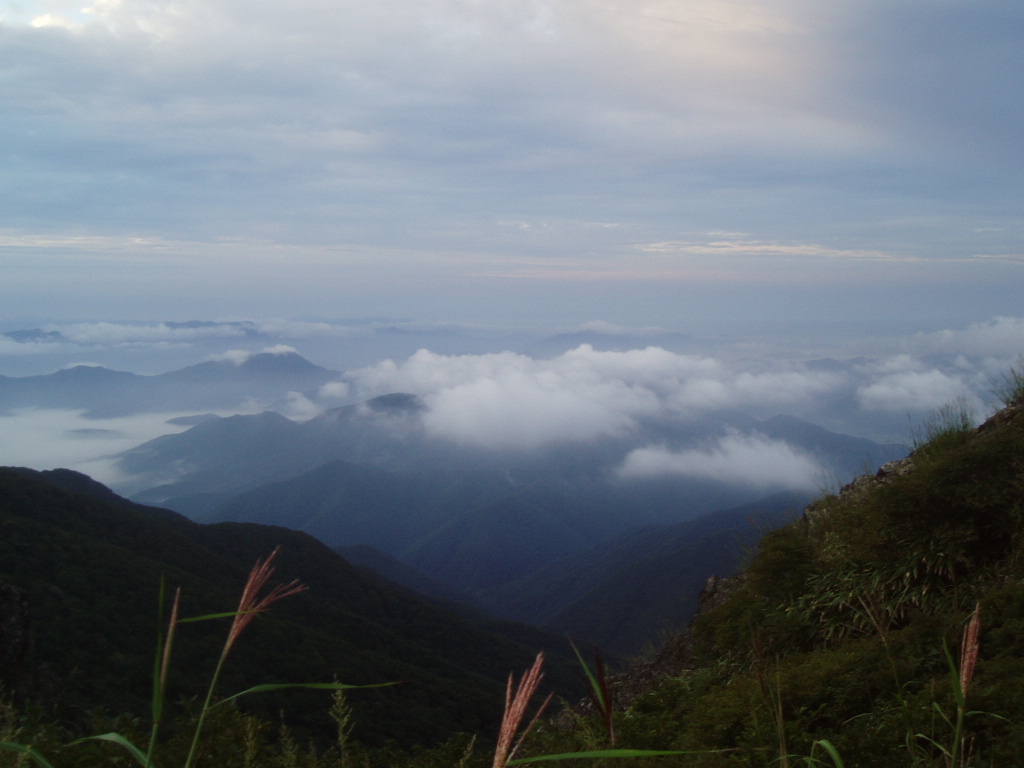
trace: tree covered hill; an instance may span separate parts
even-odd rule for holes
[[[357,711],[355,735],[364,743],[430,743],[458,731],[494,732],[500,715],[503,682],[510,671],[527,665],[537,651],[545,647],[557,661],[550,680],[567,693],[576,690],[576,676],[567,670],[566,641],[521,625],[460,616],[431,605],[398,587],[366,575],[308,535],[281,528],[251,524],[198,525],[172,513],[130,503],[78,473],[1,468],[0,473],[0,582],[27,595],[31,644],[25,659],[9,648],[22,669],[8,676],[19,681],[23,699],[40,698],[62,719],[95,709],[145,715],[148,711],[160,581],[183,590],[182,615],[191,616],[234,610],[251,565],[280,545],[276,580],[300,579],[310,589],[278,604],[249,630],[227,664],[221,691],[225,696],[259,683],[330,682],[361,684],[401,681],[401,686],[350,694]],[[202,694],[228,627],[227,620],[184,625],[175,647],[171,699]],[[302,733],[330,732],[329,697],[320,691],[251,696],[245,705],[274,720],[279,710]]]

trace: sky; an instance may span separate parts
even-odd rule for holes
[[[1017,0],[665,0],[330,0],[95,0],[0,0],[0,331],[59,321],[391,317],[466,324],[574,327],[589,322],[733,333],[870,330],[903,334],[951,332],[1024,315],[1024,141],[1024,6]]]
[[[553,439],[590,439],[659,413],[737,408],[763,418],[787,412],[853,435],[905,440],[909,423],[958,398],[980,415],[991,410],[991,386],[1024,352],[1024,7],[1019,0],[515,0],[289,0],[0,0],[0,376],[39,374],[81,362],[155,374],[223,355],[287,346],[342,374],[336,391],[293,398],[289,415],[302,419],[329,405],[396,391],[413,391],[429,401],[429,426],[444,440],[533,447]],[[165,413],[104,425],[74,413],[4,413],[0,459],[10,463],[80,466],[169,429]],[[755,438],[724,435],[716,450],[697,455],[638,453],[623,472],[669,471],[683,463],[711,476],[765,449]],[[804,458],[781,451],[773,458],[805,478]],[[34,327],[51,335],[32,338],[2,335]]]

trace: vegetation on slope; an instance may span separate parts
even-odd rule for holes
[[[353,693],[353,737],[365,743],[410,745],[438,742],[459,731],[493,731],[500,718],[503,681],[509,670],[527,665],[541,646],[551,648],[556,684],[572,691],[576,685],[565,640],[513,623],[471,621],[433,606],[389,584],[367,577],[314,538],[286,529],[249,524],[198,525],[176,515],[97,495],[84,479],[79,485],[90,492],[75,491],[72,473],[58,478],[26,470],[0,469],[0,583],[27,597],[31,643],[27,658],[13,658],[24,674],[2,676],[16,681],[0,699],[16,696],[23,707],[41,707],[40,716],[85,726],[93,711],[135,717],[148,713],[160,583],[183,588],[183,616],[194,616],[233,610],[251,565],[281,545],[278,563],[280,580],[299,579],[309,588],[260,619],[224,669],[222,689],[226,695],[258,683],[332,682],[362,684],[401,681],[395,688]],[[169,700],[189,709],[188,698],[203,692],[221,645],[227,620],[184,626],[176,645]],[[334,733],[328,694],[290,691],[247,700],[246,707],[262,719],[278,721],[280,713],[302,739]],[[0,660],[6,635],[0,620]]]
[[[692,654],[688,670],[665,679],[617,715],[618,744],[632,748],[694,750],[697,754],[653,760],[650,765],[723,766],[795,765],[814,755],[819,764],[834,765],[826,741],[847,767],[1015,765],[1024,751],[1024,406],[1019,377],[1007,407],[976,430],[954,407],[934,421],[912,457],[814,503],[801,521],[765,536],[744,575],[733,581],[722,604],[698,617],[685,646]],[[539,752],[565,752],[601,745],[603,731],[585,718],[572,730],[549,729],[532,747]],[[981,630],[973,649],[962,633],[977,608]],[[634,759],[621,765],[646,765]]]

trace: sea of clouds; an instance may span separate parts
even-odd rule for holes
[[[746,355],[731,347],[720,354],[679,352],[656,346],[603,350],[587,343],[547,357],[509,351],[444,354],[426,349],[337,372],[337,379],[314,392],[290,392],[274,403],[241,402],[233,412],[254,412],[271,407],[298,421],[311,418],[329,409],[396,392],[416,394],[424,404],[420,425],[430,437],[481,450],[526,451],[557,443],[581,443],[607,437],[626,439],[661,419],[701,421],[734,411],[761,419],[786,413],[839,432],[890,442],[909,442],[914,428],[952,401],[980,420],[998,405],[994,391],[1024,349],[1024,318],[1002,317],[963,328],[906,336],[889,354],[826,357],[773,354],[762,347]],[[149,347],[158,352],[172,339],[196,353],[220,342],[221,352],[207,352],[205,358],[241,362],[255,352],[304,352],[303,339],[337,340],[370,333],[365,326],[322,323],[236,321],[183,327],[99,323],[48,327],[61,336],[35,342],[2,341],[0,365],[15,345],[17,354],[59,352],[71,361],[89,351]],[[111,457],[146,440],[185,428],[167,421],[182,414],[142,413],[114,420],[88,418],[78,412],[26,409],[4,412],[0,403],[0,464],[40,467],[71,466],[111,482],[118,480]],[[635,446],[618,469],[623,477],[678,474],[756,484],[771,479],[792,487],[820,486],[823,467],[791,445],[756,434],[739,434],[723,428],[710,442],[683,451],[656,444]],[[234,344],[245,336],[267,346],[240,349]]]

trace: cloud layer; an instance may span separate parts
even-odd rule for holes
[[[814,459],[783,441],[774,441],[756,433],[749,435],[732,434],[722,437],[714,446],[704,449],[674,451],[660,447],[639,448],[629,453],[619,470],[620,476],[628,479],[664,476],[679,476],[766,488],[778,487],[802,490],[818,490],[825,486],[830,471]]]
[[[716,354],[679,352],[656,346],[616,349],[619,340],[658,329],[630,330],[605,323],[589,323],[578,331],[605,334],[608,350],[586,344],[548,355],[507,352],[447,354],[426,350],[347,369],[317,391],[283,393],[273,407],[292,419],[307,420],[329,409],[397,392],[417,394],[425,405],[419,425],[428,436],[473,449],[529,451],[556,444],[586,444],[605,438],[633,451],[620,469],[624,476],[653,475],[720,476],[755,485],[774,475],[792,487],[820,486],[822,473],[815,459],[800,454],[788,444],[757,436],[755,420],[788,413],[835,431],[886,441],[903,442],[938,409],[957,400],[979,417],[995,408],[993,391],[1024,349],[1024,323],[1018,318],[1002,318],[929,334],[913,334],[889,344],[896,352],[871,356],[823,357],[746,344],[724,345]],[[7,346],[53,348],[51,371],[104,351],[129,361],[144,348],[164,361],[157,373],[173,368],[166,361],[183,350],[163,345],[168,335],[197,332],[199,336],[182,342],[192,364],[210,358],[243,363],[255,352],[300,353],[318,339],[331,346],[366,337],[377,350],[378,339],[419,340],[411,325],[403,329],[374,324],[288,324],[277,321],[229,322],[186,326],[103,323],[51,326],[37,334],[0,338]],[[165,424],[168,414],[110,421],[61,412],[24,411],[4,413],[0,402],[0,452],[6,461],[48,468],[64,462],[80,468],[86,460],[106,456],[174,428]],[[647,444],[630,443],[650,428],[669,430]],[[710,424],[718,442],[687,444],[687,433],[707,437]],[[726,433],[728,423],[745,423],[742,432]],[[451,330],[444,329],[432,339],[449,339]],[[245,413],[267,406],[248,402]],[[242,339],[252,344],[250,350],[235,347]]]
[[[952,401],[962,401],[979,416],[992,408],[992,385],[1013,362],[1013,357],[967,359],[963,354],[936,360],[901,354],[869,359],[806,361],[764,358],[729,360],[708,356],[680,354],[655,347],[625,351],[599,351],[586,344],[548,359],[507,352],[484,355],[440,355],[423,349],[400,363],[390,360],[345,373],[336,394],[356,401],[397,391],[420,395],[428,407],[423,422],[431,434],[465,444],[499,447],[533,448],[546,443],[631,434],[641,422],[662,419],[699,420],[717,412],[740,412],[763,418],[785,412],[849,433],[904,440],[908,426],[906,419],[919,420]],[[1024,349],[1024,334],[1016,343]]]
[[[532,306],[580,322],[600,306],[623,305],[614,322],[661,323],[686,309],[680,287],[714,285],[724,290],[687,317],[699,318],[723,298],[739,314],[755,314],[753,296],[775,291],[772,312],[797,312],[789,288],[858,297],[860,317],[901,311],[884,294],[901,297],[910,317],[924,304],[948,320],[979,320],[979,312],[1013,311],[1011,284],[1021,286],[1022,118],[1019,90],[1023,9],[1009,0],[952,3],[756,0],[458,2],[454,0],[296,0],[287,4],[231,0],[100,0],[86,7],[64,0],[0,3],[0,97],[6,109],[0,135],[9,160],[0,171],[0,250],[5,257],[4,305],[28,317],[56,305],[72,316],[95,316],[114,304],[135,318],[221,311],[330,316],[342,306],[479,319]],[[564,291],[539,286],[585,285],[575,308]],[[956,311],[937,295],[964,285]],[[652,291],[641,304],[631,294],[638,280]]]

